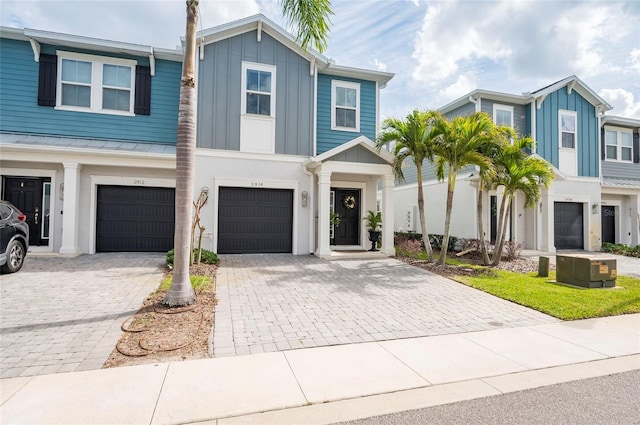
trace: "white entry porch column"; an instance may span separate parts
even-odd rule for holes
[[[63,163],[64,169],[63,216],[62,243],[60,249],[60,254],[79,254],[80,250],[78,244],[78,235],[80,179],[80,173],[81,165],[77,163]]]
[[[546,252],[555,253],[554,226],[554,211],[553,190],[543,190],[543,193],[541,197],[542,207],[542,213],[540,230],[541,232],[541,244],[539,249]]]
[[[381,213],[382,217],[382,253],[389,255],[395,255],[394,240],[394,204],[393,200],[394,188],[394,179],[393,175],[384,175],[382,179],[382,209]]]
[[[318,203],[317,207],[318,215],[318,247],[315,255],[319,257],[328,257],[331,255],[330,244],[330,198],[331,176],[331,172],[321,171],[318,174]]]

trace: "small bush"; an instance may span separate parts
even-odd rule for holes
[[[405,240],[417,240],[422,241],[422,234],[410,232],[411,233],[403,232],[395,232],[395,244],[397,245],[401,243]],[[430,233],[429,238],[433,251],[440,250],[442,246],[443,235],[431,234]],[[454,236],[449,236],[448,251],[454,251],[458,242],[458,238]],[[422,249],[424,250],[424,246]]]
[[[522,249],[525,244],[517,242],[511,241],[506,241],[503,249],[502,258],[508,261],[512,261],[518,258]]]
[[[640,258],[640,245],[633,247],[623,244],[618,244],[608,243],[604,242],[602,246],[602,251],[620,255],[633,257]]]
[[[218,263],[219,261],[217,254],[211,251],[204,249],[202,249],[201,259],[201,263],[207,264],[211,264],[213,265]],[[174,249],[168,251],[166,255],[166,264],[169,266],[173,266],[174,260]],[[197,250],[194,250],[194,258],[198,259],[197,258]]]

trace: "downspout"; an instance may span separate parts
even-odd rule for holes
[[[475,112],[481,112],[481,98],[476,99],[472,96],[469,96],[469,101],[475,105]]]

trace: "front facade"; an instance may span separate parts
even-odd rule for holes
[[[605,237],[616,242],[638,244],[638,196],[640,192],[640,166],[635,156],[639,150],[633,143],[633,133],[637,134],[637,120],[613,119],[603,114],[612,108],[578,78],[571,76],[534,92],[517,95],[481,90],[476,90],[440,109],[448,117],[484,112],[490,115],[496,124],[512,126],[520,136],[531,136],[535,142],[532,154],[542,157],[553,167],[554,179],[549,189],[543,189],[541,198],[536,208],[524,208],[524,198],[518,194],[512,207],[507,238],[523,244],[525,248],[553,252],[557,249],[599,250]],[[477,239],[478,220],[468,211],[475,210],[477,195],[477,171],[473,166],[459,173],[452,216],[455,237]],[[396,186],[396,229],[416,230],[415,173],[410,172],[407,184]],[[444,200],[446,196],[446,186],[436,181],[433,171],[428,165],[425,169],[425,198],[433,200],[433,208],[428,210],[429,233],[441,233],[444,225]],[[483,222],[486,240],[494,242],[497,231],[497,212],[501,199],[501,189],[485,193]],[[611,160],[606,158],[605,134],[609,136]]]
[[[221,253],[276,253],[330,255],[333,249],[366,249],[367,237],[362,219],[368,210],[377,208],[376,191],[380,179],[383,183],[382,205],[387,234],[382,251],[393,254],[393,180],[389,155],[375,151],[379,93],[393,74],[342,67],[314,52],[303,51],[287,33],[262,15],[255,16],[201,32],[198,36],[197,87],[196,199],[201,190],[208,191],[209,201],[202,210],[203,247]],[[0,136],[2,197],[14,201],[30,218],[36,249],[70,254],[117,251],[167,251],[173,244],[176,128],[182,53],[129,44],[66,35],[3,28]],[[331,227],[328,221],[332,210],[342,215],[341,225]]]

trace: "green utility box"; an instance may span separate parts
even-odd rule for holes
[[[615,282],[617,275],[617,264],[615,258],[600,257],[585,255],[556,255],[556,281],[587,288],[608,288],[615,287]]]

